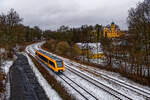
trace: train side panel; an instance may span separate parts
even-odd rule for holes
[[[36,50],[36,55],[39,59],[40,58],[40,60],[46,64],[53,70],[56,72],[63,71],[65,71],[64,62],[62,60],[63,64],[63,67],[58,67],[56,61],[52,59],[49,57],[48,57],[45,55],[37,51]],[[42,59],[37,55],[40,55],[44,57],[48,60],[47,62]],[[53,65],[53,66],[52,67],[52,65]]]
[[[52,59],[37,51],[36,51],[38,55],[36,55],[39,59],[40,58],[41,61],[48,65],[51,69],[55,71],[56,69],[55,70],[56,65],[55,62],[56,64],[55,60]],[[39,55],[41,55],[47,59],[48,61],[48,62],[45,61],[38,56]],[[53,62],[55,66],[54,67],[49,64],[49,61],[49,60]]]

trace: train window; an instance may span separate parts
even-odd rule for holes
[[[48,62],[47,58],[43,57],[42,55],[38,55],[41,59],[48,63]]]
[[[57,65],[57,67],[63,67],[63,62],[61,61],[56,61]]]
[[[51,61],[49,59],[49,64],[54,67],[55,67],[55,64]]]

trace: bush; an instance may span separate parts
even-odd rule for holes
[[[56,47],[56,53],[60,54],[61,55],[65,55],[69,56],[70,54],[69,50],[70,52],[70,47],[68,43],[64,41],[62,41],[58,43]]]
[[[44,44],[46,48],[54,52],[56,48],[56,42],[57,44],[56,40],[52,39],[50,40],[49,40]]]
[[[55,53],[57,53],[59,55],[67,56],[72,58],[73,56],[75,58],[81,55],[82,51],[81,50],[78,46],[79,45],[74,44],[70,45],[69,44],[67,41],[63,41],[57,42],[56,40],[52,39],[47,41],[46,42],[43,46],[45,48],[49,51]]]
[[[79,46],[75,44],[72,51],[70,52],[72,52],[72,56],[76,57],[80,55],[81,55],[81,51],[79,47],[77,47]]]

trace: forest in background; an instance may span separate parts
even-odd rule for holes
[[[98,24],[94,26],[88,25],[82,25],[81,27],[77,28],[70,28],[65,26],[59,27],[61,28],[56,31],[52,31],[48,30],[43,33],[44,37],[48,40],[52,39],[55,40],[55,43],[51,42],[44,45],[52,51],[59,54],[56,49],[57,49],[57,44],[61,41],[65,41],[69,45],[68,47],[64,47],[64,49],[68,50],[68,53],[70,50],[70,55],[65,53],[60,55],[62,55],[67,56],[71,58],[75,57],[76,58],[72,53],[72,49],[71,49],[75,43],[94,43],[96,42],[101,43],[101,47],[106,58],[105,60],[107,64],[106,65],[104,69],[105,69],[121,73],[122,75],[142,84],[149,85],[150,81],[150,5],[150,1],[148,0],[144,0],[144,1],[136,5],[138,6],[129,10],[129,14],[127,20],[129,27],[127,31],[125,31],[126,33],[127,34],[118,38],[111,38],[103,37],[102,33],[104,28],[104,26]],[[87,44],[87,52],[81,52],[81,55],[88,55],[88,50],[91,50],[89,49]],[[56,44],[55,46],[48,46],[52,43],[53,45]],[[97,67],[102,68],[102,66],[101,65],[97,66],[96,64]],[[93,30],[94,30],[96,34],[93,34]],[[83,63],[85,63],[83,59]]]

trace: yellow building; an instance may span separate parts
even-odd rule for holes
[[[112,22],[109,28],[108,26],[104,27],[104,29],[102,33],[100,30],[99,35],[99,39],[101,39],[101,35],[102,36],[110,38],[116,38],[121,36],[125,34],[125,33],[120,30],[115,24],[116,23]],[[94,59],[99,59],[104,57],[104,55],[101,51],[101,53],[99,52],[95,52],[89,51],[89,58]],[[93,42],[96,43],[97,43],[98,38],[97,40],[98,36],[97,35],[98,33],[96,29],[92,31],[91,30],[91,34],[92,38],[91,36]]]
[[[99,59],[104,57],[104,54],[102,53],[97,53],[99,54],[96,53],[94,54],[93,54],[89,57],[92,59]]]
[[[107,36],[109,38],[114,38],[121,37],[119,36],[126,34],[123,32],[118,28],[116,28],[116,26],[113,21],[111,25],[109,29],[107,26],[104,28],[103,36],[106,37]]]

